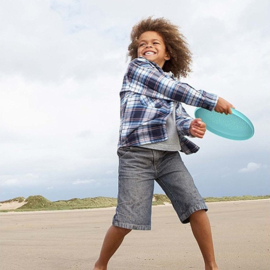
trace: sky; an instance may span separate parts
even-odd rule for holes
[[[178,25],[186,38],[193,55],[192,73],[186,78],[180,79],[195,88],[216,94],[226,99],[251,120],[255,129],[255,134],[250,140],[236,141],[226,139],[207,132],[203,139],[193,139],[200,147],[200,151],[192,155],[181,155],[203,197],[214,197],[270,194],[269,167],[269,129],[270,115],[269,111],[270,97],[269,85],[270,65],[270,26],[269,22],[270,0],[216,0],[130,1],[45,0],[11,1],[0,0],[0,201],[20,196],[41,195],[52,201],[101,196],[117,197],[118,164],[117,147],[120,117],[119,108],[119,94],[124,74],[130,60],[127,56],[127,48],[130,42],[130,33],[133,25],[142,19],[152,16],[156,18],[163,17]],[[189,114],[194,117],[195,107],[184,105]],[[155,193],[164,193],[156,184]]]

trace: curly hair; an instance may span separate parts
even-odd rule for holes
[[[186,77],[191,70],[190,66],[191,66],[192,61],[191,57],[192,55],[185,40],[185,38],[179,31],[177,26],[172,24],[171,22],[163,18],[152,19],[152,17],[150,17],[141,21],[132,28],[131,36],[131,42],[128,48],[128,56],[130,56],[132,60],[137,58],[138,40],[141,34],[148,31],[155,31],[161,35],[165,43],[166,49],[170,56],[170,60],[166,61],[163,67],[163,71],[167,72],[171,71],[176,78],[181,76]]]

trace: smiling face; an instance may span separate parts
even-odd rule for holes
[[[170,57],[166,50],[166,47],[164,42],[163,39],[160,34],[154,31],[148,31],[141,34],[138,40],[138,44],[137,55],[139,57],[143,57],[150,61],[151,61],[157,64],[162,68],[165,62],[170,59]]]

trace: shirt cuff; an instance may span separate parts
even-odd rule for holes
[[[202,105],[199,107],[206,109],[210,111],[214,110],[214,109],[216,106],[218,100],[218,96],[214,94],[209,93],[205,91],[204,90],[203,95],[204,99]]]
[[[177,124],[177,129],[181,135],[186,136],[195,137],[190,134],[190,128],[191,122],[194,120],[192,119],[184,119],[186,120],[179,121]]]

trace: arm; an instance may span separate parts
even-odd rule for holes
[[[176,126],[179,133],[180,134],[183,136],[193,136],[192,132],[191,131],[191,123],[192,123],[194,119],[188,114],[180,102],[177,106],[176,109]],[[196,137],[195,135],[194,137]]]
[[[199,118],[194,119],[190,116],[188,114],[182,106],[181,104],[178,104],[177,113],[179,115],[176,120],[176,122],[177,130],[184,136],[190,136],[199,138],[203,138],[204,135],[206,131],[206,124]]]
[[[178,81],[168,77],[163,73],[162,69],[147,60],[143,58],[137,58],[130,62],[127,74],[127,77],[130,83],[131,90],[138,93],[153,97],[181,102],[190,105],[204,108],[211,111],[211,110],[215,109],[216,112],[228,114],[232,114],[231,108],[234,108],[234,106],[222,98],[215,95],[202,90],[197,90],[185,83],[182,83]]]
[[[208,93],[202,90],[197,90],[188,85],[189,84],[182,83],[177,80],[167,77],[161,69],[143,58],[137,58],[130,62],[127,74],[127,77],[129,81],[131,90],[140,94],[146,95],[152,97],[163,99],[171,100],[181,102],[190,105],[204,108],[209,110],[213,110],[216,105],[218,97],[216,95]]]

